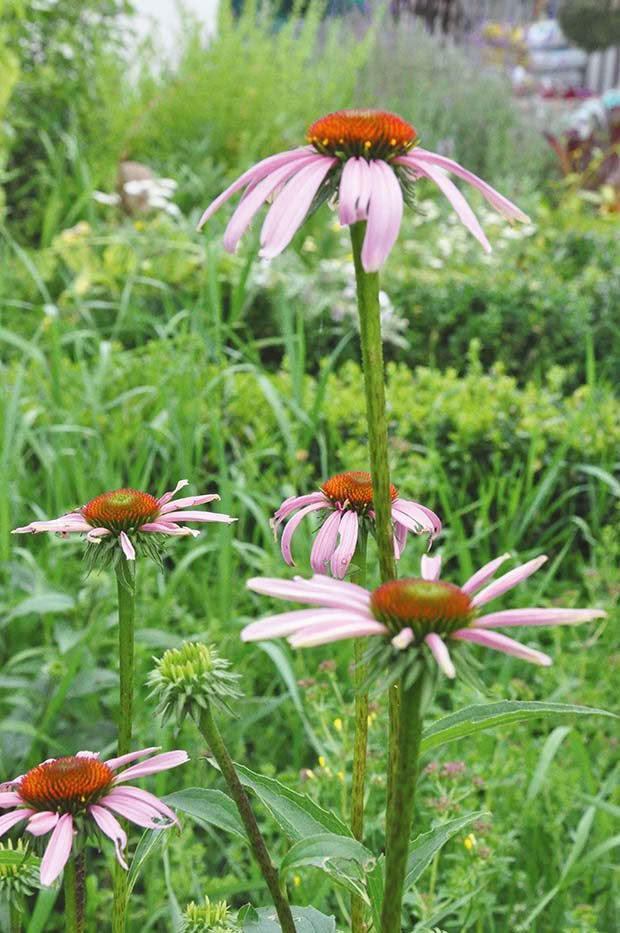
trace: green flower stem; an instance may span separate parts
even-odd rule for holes
[[[16,895],[12,895],[9,904],[9,927],[10,933],[21,933],[22,929],[22,917],[23,915],[18,905],[15,900]]]
[[[65,918],[65,927],[66,933],[83,933],[83,925],[79,922],[78,911],[78,896],[76,880],[76,866],[74,857],[72,855],[65,865],[64,874]]]
[[[399,727],[396,746],[396,763],[392,793],[392,818],[387,824],[384,898],[381,918],[380,933],[401,933],[401,907],[409,841],[413,811],[415,789],[417,780],[419,751],[422,729],[421,709],[423,678],[422,674],[413,685],[405,689],[403,680],[399,683],[400,706]]]
[[[381,581],[385,582],[396,578],[396,570],[393,541],[389,469],[388,462],[388,441],[382,344],[380,323],[379,282],[378,273],[366,273],[361,263],[361,251],[366,225],[365,220],[350,226],[356,281],[357,301],[360,324],[360,337],[365,390],[371,475],[376,535]]]
[[[129,561],[123,556],[116,569],[118,598],[120,698],[118,732],[118,756],[127,754],[131,749],[134,677],[134,637],[135,615],[135,562]],[[117,861],[115,865],[112,927],[114,933],[124,933],[126,920],[127,898],[127,873]]]
[[[213,754],[231,793],[245,827],[252,850],[271,895],[281,927],[282,933],[297,933],[286,894],[280,886],[278,871],[273,864],[258,826],[248,798],[240,782],[231,759],[212,714],[209,703],[201,712],[198,725]]]
[[[351,803],[351,827],[353,836],[361,842],[363,838],[365,779],[367,756],[368,722],[368,693],[355,695],[355,731],[352,776]],[[356,569],[350,575],[351,582],[364,586],[366,582],[367,527],[361,523],[353,563]],[[364,901],[359,897],[353,894],[351,904],[351,933],[364,933]],[[365,648],[364,639],[354,639],[354,680],[356,688],[362,683],[367,673],[361,662]]]

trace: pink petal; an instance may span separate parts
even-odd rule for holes
[[[327,508],[332,507],[330,502],[322,492],[319,491],[300,496],[292,496],[283,501],[280,506],[274,514],[273,519],[276,528],[286,516],[297,509],[307,505],[321,502]]]
[[[270,208],[261,231],[261,256],[268,259],[273,258],[283,251],[304,220],[314,197],[326,175],[337,160],[329,157],[317,154],[316,159],[299,170],[297,174],[286,183]]]
[[[382,266],[393,246],[399,232],[403,213],[403,199],[400,184],[392,168],[386,163],[380,160],[374,160],[369,163],[371,186],[371,193],[368,211],[367,226],[361,253],[362,264],[366,272],[375,272]]]
[[[95,543],[99,543],[98,539],[104,536],[109,535],[112,533],[109,529],[101,527],[102,528],[92,528],[87,535],[87,540]]]
[[[227,515],[220,513],[201,511],[172,511],[165,514],[165,522],[187,521],[210,522],[221,522],[230,523],[238,520]]]
[[[519,658],[543,666],[549,666],[552,662],[551,658],[542,652],[529,648],[514,640],[497,632],[493,632],[486,630],[479,630],[475,628],[456,630],[451,637],[455,639],[472,642]]]
[[[134,802],[123,799],[111,799],[108,795],[100,799],[99,803],[116,812],[123,817],[130,820],[137,825],[150,829],[166,828],[166,826],[156,822],[157,814]]]
[[[51,811],[40,811],[35,813],[29,820],[26,830],[33,835],[38,836],[43,835],[53,830],[59,820],[59,814]]]
[[[224,247],[227,251],[234,253],[240,238],[250,224],[253,218],[267,198],[281,185],[293,175],[298,173],[306,165],[316,163],[316,156],[308,152],[306,157],[280,167],[272,172],[253,187],[250,192],[246,192],[243,199],[235,211],[226,229],[223,240]]]
[[[529,223],[530,218],[524,213],[512,202],[506,198],[476,175],[463,167],[453,160],[435,153],[417,147],[410,155],[418,163],[426,164],[430,163],[441,167],[460,177],[479,190],[498,212],[509,219],[514,219]]]
[[[265,159],[253,166],[245,172],[212,202],[204,212],[197,227],[198,231],[219,208],[223,203],[244,186],[253,182],[257,182],[282,165],[299,160],[314,150],[309,147],[305,147],[276,154]]]
[[[123,793],[127,788],[120,787],[115,788],[100,801],[103,805],[116,809],[121,812],[120,808],[130,808],[135,816],[159,824],[163,829],[171,823],[179,824],[175,816],[171,821],[160,812],[159,808],[153,806],[148,800],[137,797],[133,797],[129,794]]]
[[[120,540],[121,548],[126,559],[129,560],[135,560],[135,550],[129,538],[125,532],[121,530],[120,535]]]
[[[436,555],[432,557],[425,554],[421,558],[421,575],[423,580],[431,582],[438,580],[440,576],[442,560],[441,555]]]
[[[576,624],[607,616],[606,611],[598,609],[578,609],[531,608],[527,609],[519,609],[505,610],[485,615],[476,619],[475,628],[519,626],[531,626]]]
[[[64,534],[76,532],[88,532],[92,527],[85,521],[80,512],[74,512],[49,521],[36,521],[32,522],[26,526],[20,527],[12,530],[11,534],[54,532]]]
[[[476,594],[471,601],[472,607],[478,607],[497,597],[518,584],[527,578],[544,564],[548,559],[546,555],[542,555],[520,566],[505,574]]]
[[[160,509],[161,516],[171,511],[176,511],[183,508],[191,507],[207,503],[222,498],[217,494],[206,494],[204,495],[192,496],[179,499],[172,502],[165,503]]]
[[[290,636],[288,640],[293,647],[310,647],[350,638],[387,634],[388,630],[386,626],[374,620],[361,619],[353,614],[348,618],[344,612],[339,623],[320,623],[306,628]]]
[[[425,642],[431,651],[439,667],[446,676],[452,679],[457,675],[447,647],[445,643],[441,637],[435,633],[429,633],[425,638]]]
[[[145,804],[152,807],[157,811],[168,818],[170,821],[179,825],[177,817],[174,811],[166,804],[155,795],[145,790],[131,786],[118,786],[112,790],[108,796],[112,796],[116,799],[120,796],[126,799],[132,799],[137,801],[141,801]]]
[[[105,835],[112,840],[115,846],[117,860],[126,871],[129,867],[123,857],[122,850],[127,846],[127,838],[126,834],[116,819],[109,811],[102,807],[95,804],[88,806],[88,811],[91,815],[96,823]]]
[[[338,537],[338,530],[344,514],[338,510],[332,512],[325,520],[319,530],[312,548],[311,553],[310,562],[313,570],[320,574],[324,573],[326,564],[331,558],[335,550]]]
[[[409,530],[417,534],[422,533],[429,533],[434,537],[438,534],[442,527],[441,521],[435,513],[423,506],[417,503],[400,499],[396,499],[392,504],[392,514],[393,520],[405,525]]]
[[[256,592],[278,598],[293,600],[312,605],[317,604],[326,608],[336,608],[369,611],[370,593],[363,588],[349,582],[333,580],[323,575],[314,576],[310,581],[297,576],[294,580],[282,580],[278,578],[252,578],[246,582],[246,586]]]
[[[27,808],[23,808],[4,814],[0,817],[0,836],[4,835],[6,832],[19,822],[30,817],[35,811]]]
[[[294,566],[291,547],[293,535],[304,517],[312,512],[326,508],[328,504],[324,496],[323,499],[304,507],[288,521],[282,535],[281,544],[281,552],[287,564]]]
[[[339,191],[339,223],[344,226],[367,218],[368,206],[371,190],[371,174],[367,160],[360,157],[347,159],[343,168]]]
[[[71,814],[65,813],[60,818],[50,838],[40,865],[40,880],[43,885],[49,885],[59,876],[70,856],[73,840],[73,822]]]
[[[172,768],[185,763],[189,761],[189,757],[185,751],[181,750],[176,750],[157,755],[147,761],[133,766],[122,772],[116,776],[113,783],[116,785],[127,780],[147,775]]]
[[[452,205],[460,220],[464,225],[480,243],[486,252],[491,252],[491,247],[473,211],[459,190],[445,174],[442,170],[429,163],[417,163],[413,153],[398,160],[422,174],[430,178],[440,189]]]
[[[466,581],[461,588],[466,594],[471,595],[488,581],[505,560],[509,559],[511,555],[509,553],[505,553],[484,565]]]
[[[247,642],[281,637],[291,635],[310,625],[320,623],[335,624],[342,620],[344,613],[351,618],[367,621],[369,617],[361,613],[357,613],[353,610],[321,608],[303,610],[297,610],[265,617],[250,624],[241,630],[241,639]]]
[[[338,530],[340,537],[340,542],[333,552],[330,563],[332,574],[338,579],[343,579],[348,570],[356,548],[358,536],[358,517],[356,511],[346,511],[342,517]]]
[[[25,802],[18,792],[14,791],[7,791],[5,792],[0,792],[0,809],[24,805]]]
[[[393,538],[395,559],[399,560],[405,548],[407,540],[408,531],[406,527],[397,521],[394,521],[394,533]]]
[[[399,650],[404,650],[414,641],[414,634],[412,629],[408,626],[404,628],[395,636],[391,640],[392,645]]]
[[[198,530],[187,527],[182,527],[172,522],[155,521],[147,523],[139,527],[139,532],[150,533],[157,533],[172,536],[189,536],[196,537],[201,534]]]
[[[124,765],[139,758],[147,756],[160,749],[161,746],[155,746],[131,752],[115,758],[110,759],[105,762],[106,765],[113,770],[115,770]]]
[[[183,488],[189,484],[189,481],[186,479],[179,480],[174,490],[165,493],[157,500],[160,508],[166,505],[174,496],[181,488]]]

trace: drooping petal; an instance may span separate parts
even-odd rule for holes
[[[239,240],[250,224],[253,218],[267,198],[281,185],[293,175],[297,174],[304,165],[316,162],[316,156],[308,153],[306,157],[297,161],[286,164],[273,171],[253,187],[249,194],[246,190],[245,195],[236,209],[226,229],[223,240],[224,248],[234,254]]]
[[[184,750],[175,750],[157,755],[147,761],[132,766],[116,776],[113,783],[116,785],[131,779],[143,776],[176,767],[189,761],[189,757]]]
[[[429,163],[416,163],[413,158],[413,153],[408,156],[402,157],[399,161],[431,179],[440,189],[452,205],[459,219],[464,225],[480,243],[486,252],[491,252],[491,247],[473,211],[460,191],[445,174],[443,170]]]
[[[182,527],[172,522],[157,521],[146,523],[138,528],[139,532],[164,534],[170,536],[189,536],[196,537],[200,535],[200,531],[184,526]]]
[[[371,176],[368,161],[360,157],[348,159],[344,165],[342,173],[339,191],[339,221],[341,225],[345,226],[367,218],[368,212],[368,206],[371,190]]]
[[[115,797],[121,795],[126,798],[140,801],[152,807],[167,818],[172,822],[179,825],[177,817],[175,813],[168,805],[153,794],[140,788],[129,786],[118,786],[109,793]]]
[[[431,582],[439,579],[441,571],[442,560],[441,555],[435,555],[431,557],[425,554],[421,558],[421,575],[423,580]]]
[[[326,564],[331,558],[335,550],[338,537],[338,531],[344,513],[338,510],[331,513],[324,521],[316,536],[311,552],[310,562],[313,570],[320,574],[324,573]]]
[[[24,800],[17,791],[6,791],[4,792],[0,792],[0,809],[24,805]]]
[[[353,616],[348,620],[344,613],[341,620],[338,624],[320,623],[307,627],[289,637],[290,644],[294,647],[310,647],[346,639],[386,634],[388,630],[386,626],[374,619],[370,620],[363,619]]]
[[[110,798],[110,794],[100,799],[99,804],[104,805],[117,813],[121,816],[144,828],[157,829],[162,827],[157,821],[157,814],[131,801],[120,799]]]
[[[174,496],[180,489],[185,487],[185,486],[189,485],[189,481],[187,479],[183,479],[178,481],[174,490],[166,492],[157,500],[160,508],[166,505]]]
[[[36,811],[26,808],[15,810],[0,816],[0,836],[4,835],[6,832],[19,822],[26,819],[32,815]]]
[[[607,616],[605,610],[595,609],[530,608],[520,609],[503,610],[476,618],[475,623],[476,628],[519,626],[545,626],[577,624]]]
[[[59,820],[59,814],[51,811],[40,811],[33,814],[28,823],[26,830],[33,835],[38,836],[43,835],[53,830]]]
[[[217,494],[206,494],[204,495],[192,496],[179,499],[172,502],[165,503],[160,509],[161,516],[171,511],[176,511],[180,509],[205,504],[212,501],[220,500],[221,497]]]
[[[331,507],[331,503],[322,492],[318,491],[312,493],[300,496],[292,496],[283,501],[279,508],[275,512],[273,518],[274,525],[277,527],[286,516],[292,512],[307,505],[322,502],[326,508]]]
[[[450,657],[448,649],[443,639],[437,633],[429,633],[425,638],[425,642],[431,651],[439,667],[446,676],[452,679],[456,677],[456,671]]]
[[[128,871],[128,866],[123,856],[123,851],[127,844],[127,838],[126,834],[114,816],[105,808],[95,804],[91,804],[88,808],[88,811],[104,834],[114,842],[117,859],[124,869]]]
[[[262,227],[260,240],[261,244],[260,255],[264,258],[271,259],[283,251],[303,222],[314,197],[326,175],[337,160],[326,156],[318,156],[316,160],[306,165],[292,178],[284,186],[271,206]]]
[[[65,813],[60,818],[52,833],[40,865],[40,880],[43,885],[50,885],[61,873],[70,855],[73,841],[73,821],[71,813]]]
[[[282,535],[281,544],[281,551],[284,559],[289,566],[294,566],[295,563],[292,557],[292,538],[299,525],[305,516],[312,512],[326,508],[329,504],[324,496],[323,499],[306,506],[296,513],[287,523]]]
[[[398,634],[391,639],[391,644],[399,650],[405,650],[413,641],[415,636],[412,629],[408,626],[401,630]]]
[[[408,529],[398,521],[394,521],[394,531],[393,538],[395,559],[399,560],[405,548],[407,540]]]
[[[135,560],[135,550],[132,543],[129,538],[125,531],[121,531],[119,536],[121,548],[126,559],[129,560]]]
[[[124,810],[129,817],[137,822],[141,819],[163,828],[179,823],[174,816],[172,821],[146,799],[141,797],[136,797],[125,793],[126,787],[113,788],[105,797],[101,798],[100,803],[120,813]]]
[[[336,624],[346,616],[354,619],[366,620],[371,618],[361,612],[357,613],[353,610],[348,610],[328,608],[313,608],[315,609],[298,610],[271,615],[251,623],[241,631],[241,640],[246,641],[254,641],[288,636],[310,625],[321,623]]]
[[[95,543],[99,543],[99,538],[112,534],[112,532],[107,528],[99,527],[101,528],[91,528],[86,537],[89,542]]]
[[[165,514],[165,522],[191,521],[206,522],[218,522],[231,523],[238,520],[237,519],[222,513],[210,512],[197,510],[195,511],[171,511]]]
[[[551,658],[542,652],[528,647],[500,633],[472,628],[466,628],[454,632],[451,637],[455,639],[475,643],[519,658],[543,666],[549,666],[552,662]]]
[[[392,502],[392,519],[399,522],[415,533],[425,532],[431,534],[432,539],[441,532],[442,524],[436,513],[424,506],[415,502],[397,498]]]
[[[500,566],[512,555],[507,552],[484,565],[465,582],[461,587],[462,591],[469,595],[473,594],[489,580]]]
[[[516,568],[500,577],[475,595],[470,603],[474,607],[478,607],[488,602],[512,588],[527,578],[544,564],[548,559],[546,555],[542,555]]]
[[[62,534],[88,532],[91,528],[79,512],[75,512],[47,521],[34,521],[26,526],[20,527],[12,530],[12,534],[51,532]]]
[[[119,757],[113,758],[106,761],[107,766],[113,770],[115,770],[137,759],[151,754],[159,750],[161,746],[154,746],[128,753]]]
[[[382,266],[390,252],[399,233],[403,211],[403,198],[400,184],[392,168],[386,163],[380,160],[372,160],[369,164],[371,188],[366,231],[361,254],[362,264],[366,272],[375,272]]]
[[[343,579],[348,570],[356,548],[358,536],[358,529],[359,525],[357,513],[354,511],[346,511],[343,515],[338,530],[340,540],[332,555],[330,563],[332,574],[338,579]]]
[[[286,151],[267,157],[246,171],[211,203],[200,218],[197,228],[199,231],[206,222],[219,208],[228,199],[236,192],[248,184],[259,181],[282,165],[299,160],[314,150],[309,147],[305,147]]]
[[[432,164],[439,166],[451,172],[461,178],[480,191],[483,195],[501,215],[509,219],[514,219],[524,222],[529,222],[530,218],[512,202],[506,198],[476,175],[453,160],[441,155],[416,147],[414,151],[410,154],[417,163]]]
[[[322,575],[316,575],[309,580],[297,577],[292,580],[282,580],[278,578],[252,578],[246,582],[246,586],[256,592],[278,598],[292,600],[312,605],[316,604],[328,608],[337,608],[369,611],[370,593],[363,588],[345,581],[338,581]]]

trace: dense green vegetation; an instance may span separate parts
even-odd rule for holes
[[[221,786],[192,725],[158,727],[144,686],[154,655],[191,637],[213,641],[241,675],[245,696],[223,727],[236,760],[308,794],[345,818],[352,734],[348,644],[294,653],[282,642],[265,648],[240,644],[239,629],[270,606],[243,588],[247,576],[286,572],[268,520],[285,496],[310,491],[337,470],[368,467],[348,238],[325,207],[309,220],[288,251],[269,265],[259,259],[254,231],[233,258],[220,248],[226,207],[199,236],[194,230],[200,211],[225,183],[258,157],[301,143],[306,124],[321,113],[360,102],[395,109],[414,122],[427,148],[442,148],[513,197],[531,214],[532,225],[511,229],[468,193],[495,248],[487,259],[425,182],[382,275],[393,480],[403,494],[440,512],[445,530],[437,544],[455,583],[505,549],[521,560],[548,552],[549,564],[501,605],[602,606],[610,617],[581,627],[535,630],[529,641],[552,654],[554,666],[543,670],[493,652],[473,652],[486,693],[441,681],[428,719],[486,699],[539,699],[614,709],[618,696],[617,597],[620,420],[617,391],[620,356],[620,251],[617,216],[597,216],[587,204],[559,204],[544,145],[517,112],[502,80],[475,72],[462,54],[444,49],[438,73],[435,45],[416,30],[323,19],[316,5],[275,33],[271,17],[247,4],[239,21],[224,11],[217,37],[207,44],[189,22],[176,65],[159,62],[153,47],[142,52],[141,68],[130,80],[117,47],[116,3],[91,0],[93,19],[77,17],[78,4],[41,4],[28,24],[21,3],[5,0],[7,38],[24,37],[18,82],[4,112],[8,166],[0,280],[0,556],[0,705],[0,779],[10,779],[45,758],[91,748],[113,754],[118,700],[115,584],[108,573],[85,574],[82,542],[47,536],[11,538],[10,528],[65,512],[101,492],[126,485],[160,494],[186,476],[192,493],[219,492],[221,510],[239,518],[233,527],[204,526],[199,540],[175,539],[167,548],[165,572],[141,563],[138,580],[137,746],[186,747],[194,761],[148,784],[158,795],[195,785]],[[537,721],[463,740],[426,758],[415,821],[420,832],[473,809],[486,814],[453,838],[407,896],[411,930],[609,933],[619,926],[612,837],[617,816],[617,732],[612,719],[584,716],[578,721]],[[133,929],[170,931],[178,901],[227,898],[233,906],[268,903],[264,885],[240,839],[183,817],[183,829],[147,862],[133,894]],[[178,218],[158,211],[132,217],[92,199],[94,189],[113,190],[119,157],[135,158],[177,181]],[[385,702],[378,697],[372,719],[367,842],[380,849],[385,786]],[[345,931],[349,897],[326,876],[309,867],[289,878],[292,901],[335,914]],[[90,854],[86,929],[105,928],[111,904],[111,846]],[[29,932],[62,930],[62,896],[53,889],[32,898]],[[256,807],[276,860],[289,846],[266,811]],[[302,525],[295,540],[298,571],[305,574],[312,534]],[[31,69],[26,58],[40,30],[47,38],[45,68]],[[423,542],[410,541],[398,571],[416,576]],[[54,43],[74,45],[77,27],[89,40],[77,57],[53,56]]]

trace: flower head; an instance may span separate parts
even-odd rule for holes
[[[183,913],[182,924],[180,928],[181,933],[240,933],[240,928],[234,920],[230,913],[230,909],[224,900],[213,904],[207,896],[203,904],[197,904],[193,901],[189,903]]]
[[[246,191],[227,227],[224,237],[224,247],[232,252],[263,203],[269,199],[273,201],[263,224],[261,234],[261,256],[271,259],[283,251],[310,211],[324,200],[337,197],[340,222],[343,226],[366,220],[367,227],[362,250],[362,263],[367,272],[377,271],[385,261],[398,235],[402,218],[404,200],[411,201],[413,184],[422,176],[434,182],[451,203],[461,221],[488,252],[491,248],[473,212],[459,190],[445,174],[451,172],[476,187],[498,212],[508,219],[529,220],[523,212],[484,181],[452,160],[417,146],[417,131],[401,117],[383,111],[355,109],[332,113],[314,122],[307,132],[308,146],[282,152],[264,159],[245,172],[205,209],[199,224],[199,229],[227,199],[244,187]]]
[[[155,659],[156,667],[149,675],[147,683],[152,688],[151,697],[156,697],[158,701],[157,712],[164,722],[174,715],[180,723],[188,713],[206,708],[209,703],[226,712],[231,713],[227,702],[242,695],[236,686],[240,676],[229,670],[230,662],[220,657],[214,647],[201,643],[185,643],[179,648],[167,650],[160,659]]]
[[[304,517],[315,511],[325,510],[329,513],[317,535],[311,553],[311,566],[316,573],[325,573],[328,563],[334,578],[343,579],[355,553],[360,523],[374,521],[373,492],[370,473],[363,471],[350,471],[333,476],[321,485],[320,491],[304,495],[291,497],[283,502],[272,519],[272,526],[276,534],[279,526],[291,513],[296,512],[288,521],[281,538],[281,552],[288,565],[294,565],[291,549],[293,535]],[[400,498],[396,487],[391,486],[394,552],[397,560],[404,549],[409,531],[419,534],[427,533],[431,542],[441,529],[441,522],[436,514],[421,504]]]
[[[153,747],[136,751],[104,762],[93,752],[80,752],[75,756],[47,760],[13,781],[4,784],[0,796],[0,808],[11,811],[0,817],[0,836],[22,821],[27,820],[26,830],[36,837],[52,832],[40,865],[40,880],[43,885],[50,885],[62,871],[71,853],[75,836],[98,830],[113,841],[119,863],[128,869],[122,853],[128,840],[125,833],[112,811],[140,826],[153,829],[167,828],[178,822],[172,810],[155,796],[141,789],[125,785],[127,781],[178,766],[188,760],[187,752],[179,750],[159,754],[117,773],[118,769],[157,750]]]
[[[34,521],[27,525],[13,530],[13,534],[53,532],[65,537],[70,533],[86,533],[88,543],[97,545],[108,539],[111,545],[119,544],[123,555],[128,560],[134,560],[136,556],[135,544],[142,545],[150,556],[157,558],[157,551],[150,547],[147,535],[180,536],[191,535],[195,537],[200,532],[179,523],[188,521],[197,522],[219,522],[230,523],[237,520],[225,514],[197,510],[193,507],[221,498],[215,494],[192,496],[170,501],[181,488],[189,484],[187,480],[180,480],[174,489],[157,498],[150,494],[127,488],[119,489],[99,495],[83,506],[55,519],[47,521]]]
[[[390,655],[407,650],[417,652],[427,647],[442,671],[452,679],[456,674],[446,641],[463,641],[475,643],[544,666],[551,665],[551,657],[493,630],[502,627],[574,624],[605,616],[601,609],[572,609],[534,608],[502,610],[480,615],[480,607],[512,588],[535,572],[548,559],[544,555],[519,566],[488,583],[501,565],[510,555],[504,554],[485,565],[460,587],[439,580],[441,557],[422,556],[420,579],[403,579],[383,584],[371,592],[357,585],[317,574],[308,580],[297,577],[291,581],[269,578],[255,578],[248,581],[247,586],[258,593],[309,604],[315,608],[284,612],[247,625],[241,632],[242,639],[248,641],[287,636],[294,647],[307,647],[349,638],[376,635],[389,645]]]

